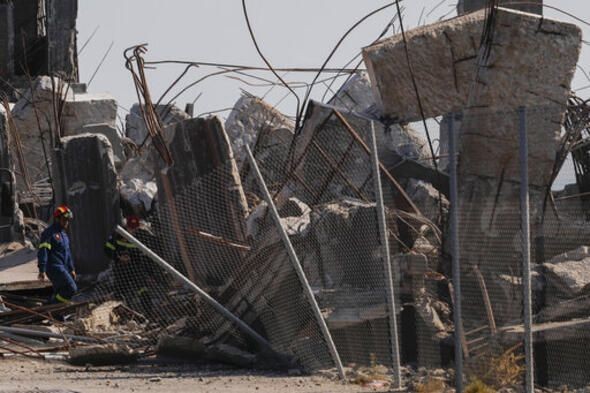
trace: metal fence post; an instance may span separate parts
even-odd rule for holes
[[[461,295],[461,276],[458,227],[458,216],[459,206],[457,174],[457,145],[454,122],[454,115],[450,113],[447,117],[448,130],[449,152],[450,197],[450,232],[452,263],[452,277],[454,293],[454,310],[453,308],[455,333],[454,342],[456,383],[456,392],[461,393],[463,390],[463,351],[461,339],[463,335]]]
[[[526,369],[526,393],[534,393],[534,369],[533,348],[532,325],[532,309],[531,276],[530,271],[531,265],[530,246],[530,212],[528,166],[528,147],[526,123],[526,108],[521,107],[518,109],[519,123],[520,189],[521,230],[522,236],[521,247],[522,245],[523,293],[524,321],[524,338]]]
[[[397,311],[391,260],[390,253],[388,231],[382,189],[380,174],[379,162],[374,122],[371,120],[371,153],[372,165],[378,222],[382,249],[386,283],[388,311],[393,365],[393,371],[398,390],[402,388],[400,354],[398,336]]]
[[[116,232],[135,245],[142,252],[153,261],[177,279],[189,287],[194,291],[223,316],[230,321],[236,324],[239,329],[245,334],[249,336],[253,339],[263,348],[270,351],[273,351],[271,344],[248,325],[232,313],[213,298],[206,292],[190,280],[137,239],[123,228],[117,225]]]
[[[279,234],[287,250],[291,262],[295,270],[302,285],[305,294],[312,308],[318,324],[321,330],[341,379],[344,381],[346,377],[340,357],[317,302],[294,249],[287,233],[281,223],[280,217],[273,200],[260,171],[253,155],[248,145],[245,148],[249,164],[252,169],[264,198],[268,205],[269,211],[276,225]]]

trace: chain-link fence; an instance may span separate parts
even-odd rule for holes
[[[276,148],[272,133],[265,134],[265,148],[255,149],[253,161],[246,160],[239,172],[231,160],[191,180],[173,193],[161,193],[156,214],[150,218],[150,228],[138,230],[137,238],[270,344],[281,357],[312,371],[338,367],[340,360],[345,368],[384,366],[395,381],[398,359],[407,367],[409,379],[417,369],[428,369],[421,383],[440,380],[452,387],[454,371],[461,372],[464,385],[486,386],[492,389],[525,388],[527,372],[532,370],[536,386],[577,388],[589,385],[587,341],[590,276],[589,228],[583,204],[576,195],[553,196],[548,188],[559,166],[555,164],[561,145],[554,107],[501,112],[471,111],[456,119],[446,118],[451,158],[447,176],[456,180],[456,190],[400,173],[385,165],[378,165],[383,203],[379,198],[372,153],[388,154],[372,147],[371,127],[381,145],[389,133],[403,131],[319,105],[311,105],[306,124],[288,148]],[[131,327],[142,323],[141,332],[124,332],[131,342],[156,344],[168,336],[188,337],[204,346],[229,345],[251,354],[260,351],[260,343],[189,286],[179,284],[174,275],[137,251],[132,265],[118,263],[90,293],[89,298],[123,300],[122,319]],[[520,130],[528,136],[528,190],[521,188]],[[529,196],[529,227],[525,219],[524,190]],[[526,358],[527,337],[531,337],[532,361]],[[527,324],[529,298],[532,324]],[[442,377],[435,370],[448,369]],[[527,249],[531,266],[527,271]]]

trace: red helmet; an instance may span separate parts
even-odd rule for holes
[[[56,218],[62,217],[62,216],[68,219],[73,219],[73,213],[68,206],[64,205],[59,205],[56,209],[53,214],[53,217]]]
[[[126,227],[131,230],[136,229],[140,226],[140,221],[139,217],[134,215],[131,215],[126,217]]]

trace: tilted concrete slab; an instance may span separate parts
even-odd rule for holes
[[[545,106],[550,104],[565,105],[581,47],[582,34],[580,28],[572,24],[552,20],[521,12],[500,8],[498,10],[489,58],[478,69],[477,62],[482,34],[486,20],[486,14],[484,10],[406,32],[407,45],[415,78],[426,118],[437,116],[475,106],[479,108],[486,107],[515,108],[519,106]],[[421,118],[418,102],[406,58],[404,41],[400,34],[363,49],[363,55],[378,102],[385,115],[403,121],[415,121]]]
[[[204,234],[216,236],[235,243],[246,244],[245,235],[245,219],[248,209],[240,178],[228,137],[219,118],[212,117],[185,120],[164,128],[163,134],[174,161],[171,166],[167,166],[161,159],[157,160],[156,178],[158,191],[159,212],[162,220],[162,237],[166,239],[164,255],[174,262],[181,262],[190,279],[203,286],[212,287],[224,284],[241,262],[241,250],[214,243],[204,238]]]

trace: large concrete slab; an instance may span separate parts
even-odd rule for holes
[[[565,105],[581,47],[581,29],[575,25],[544,18],[535,15],[499,8],[497,14],[490,57],[477,68],[480,41],[486,19],[484,10],[406,32],[407,45],[415,78],[425,114],[428,118],[476,106],[482,108],[490,107],[513,108],[520,106],[545,106],[550,104]],[[415,91],[406,58],[404,41],[400,34],[363,49],[363,54],[377,99],[385,115],[404,121],[415,121],[421,118]]]

